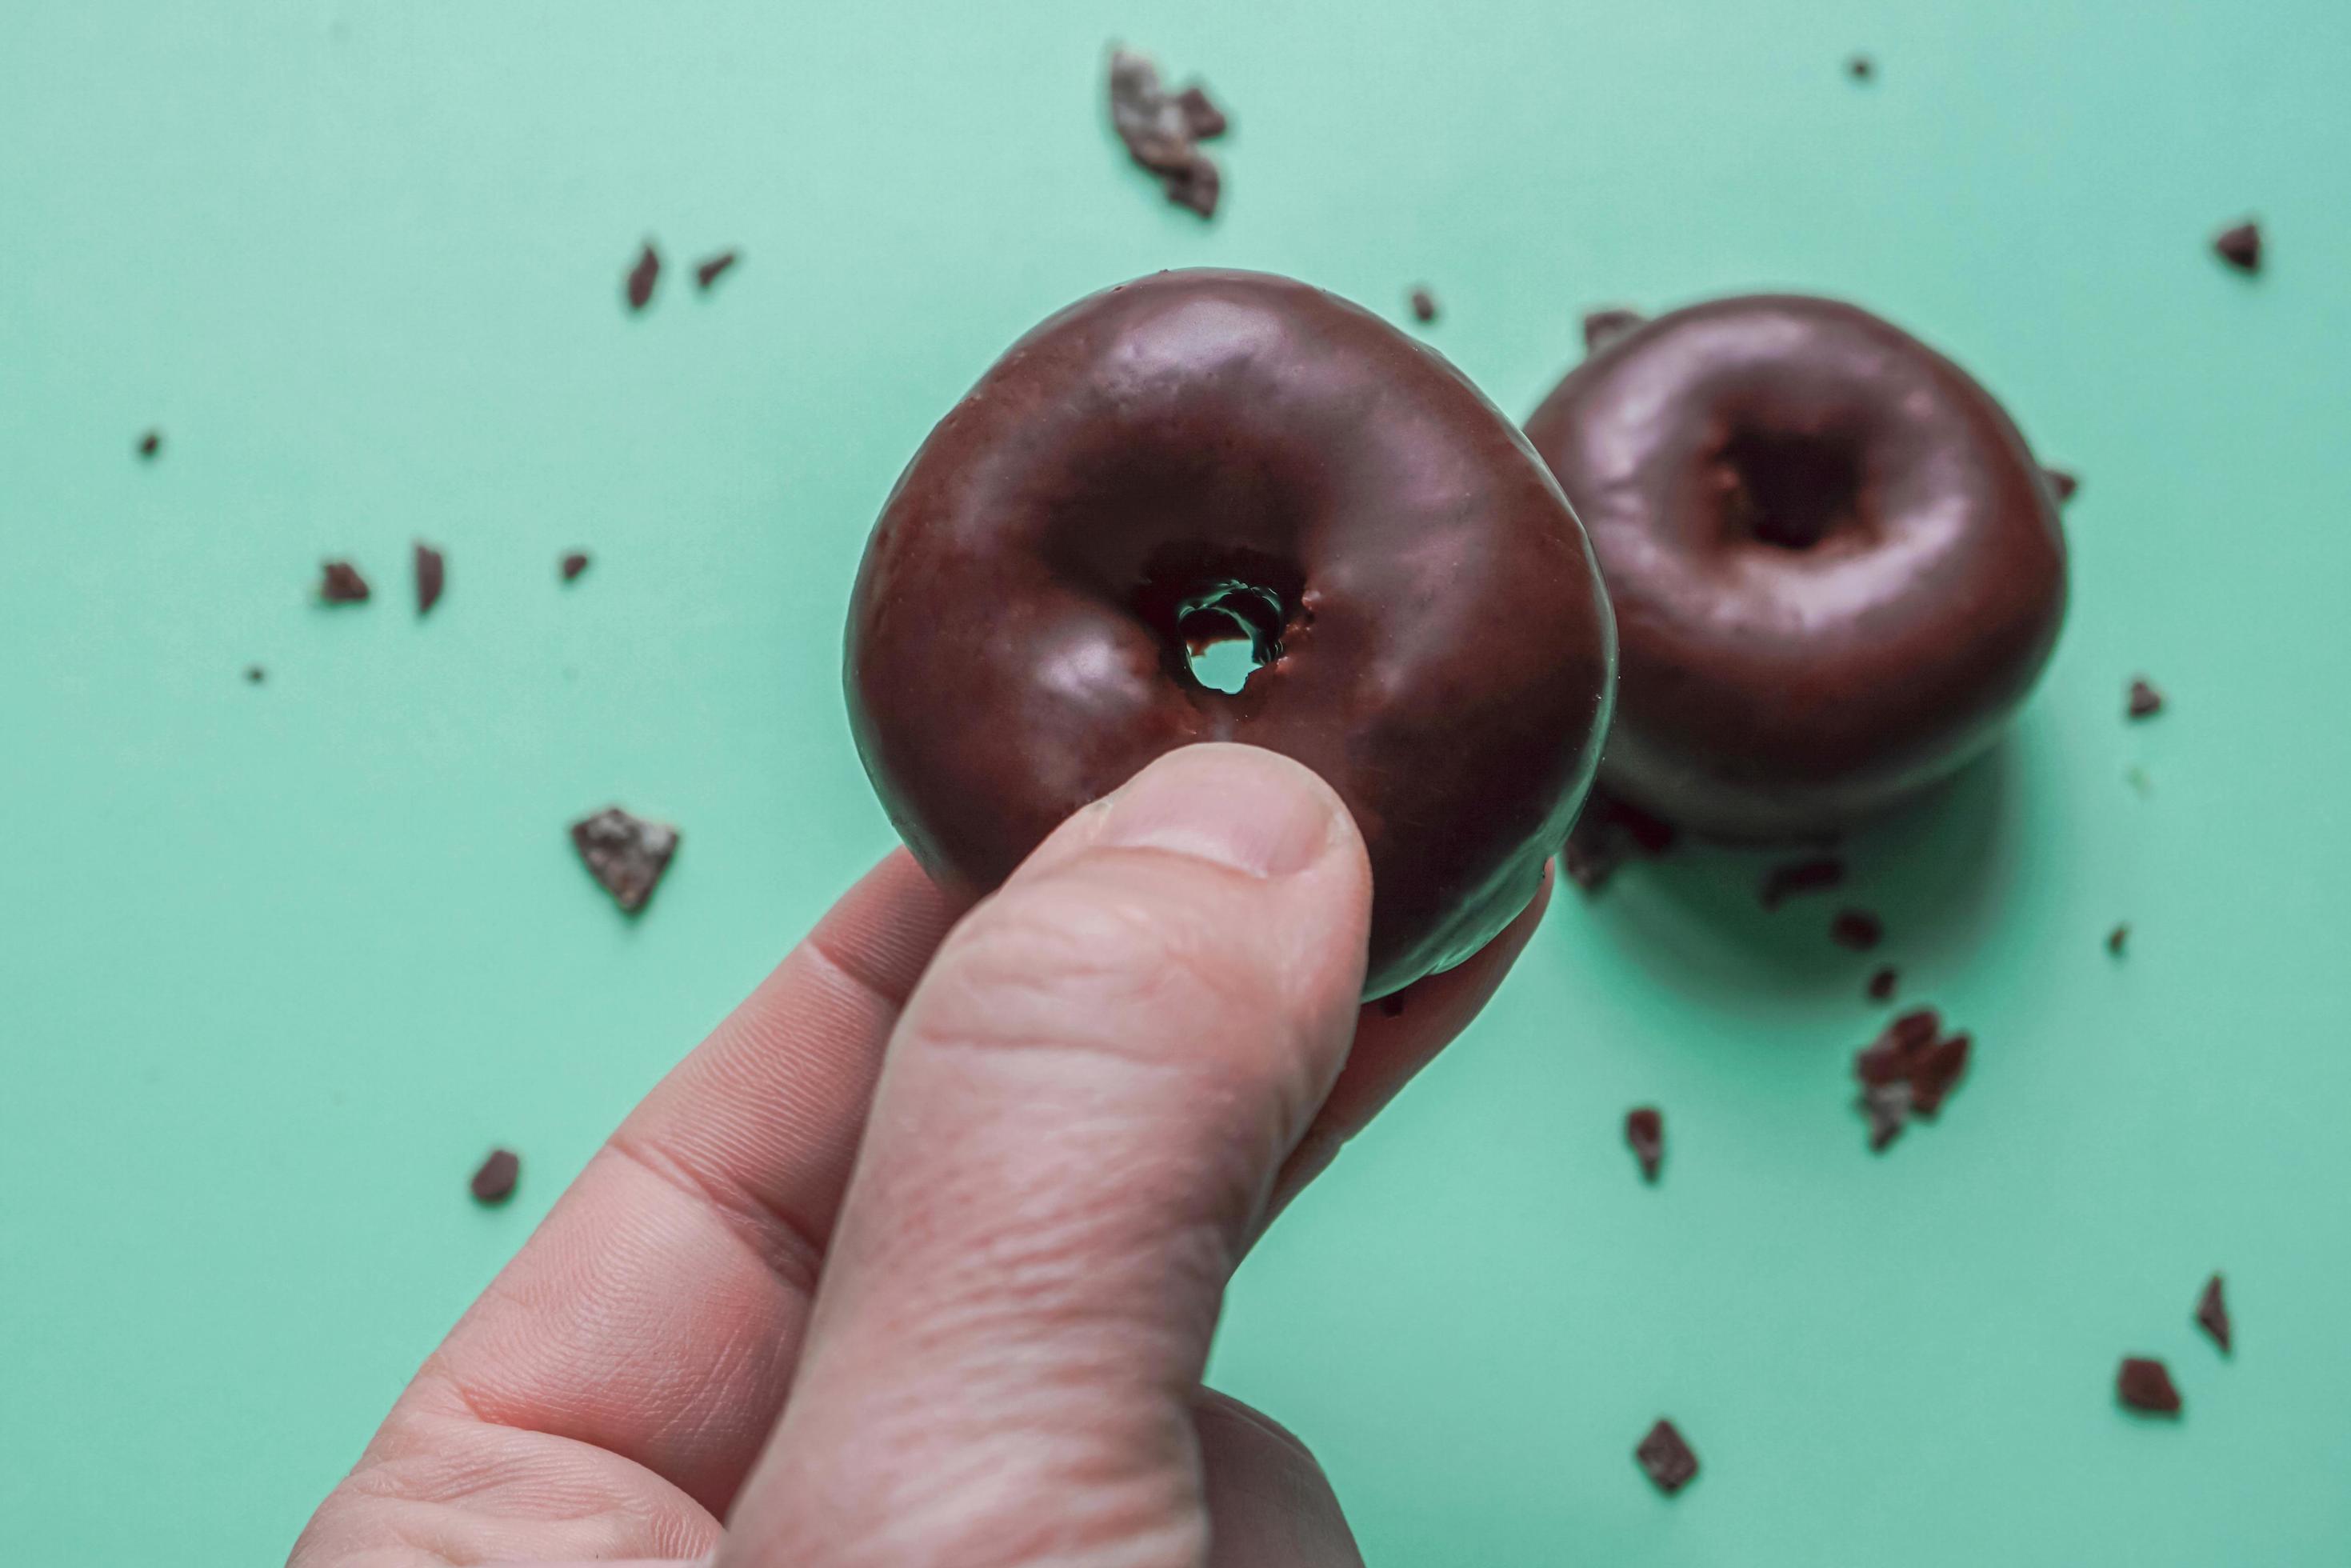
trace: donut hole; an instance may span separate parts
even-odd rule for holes
[[[1807,550],[1859,526],[1862,472],[1855,443],[1834,435],[1747,429],[1731,434],[1721,450],[1721,479],[1726,522],[1731,534],[1785,550]]]
[[[1199,686],[1228,695],[1239,692],[1252,674],[1282,657],[1284,638],[1295,621],[1302,597],[1303,577],[1295,566],[1275,557],[1251,549],[1182,544],[1162,548],[1150,560],[1134,599],[1135,612],[1165,641],[1172,667],[1180,668]]]

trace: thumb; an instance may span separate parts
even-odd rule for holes
[[[1208,1535],[1192,1406],[1226,1284],[1280,1170],[1345,1061],[1364,968],[1371,881],[1360,837],[1335,793],[1302,766],[1254,747],[1212,744],[1172,753],[1067,823],[950,936],[906,1008],[890,1045],[785,1418],[745,1494],[721,1562],[729,1564],[1174,1564],[1204,1561]]]

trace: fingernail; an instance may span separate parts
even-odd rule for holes
[[[1184,854],[1268,879],[1298,873],[1319,861],[1332,841],[1339,806],[1334,795],[1304,766],[1270,752],[1236,744],[1191,746],[1157,759],[1114,795],[1096,845],[1154,849]]]

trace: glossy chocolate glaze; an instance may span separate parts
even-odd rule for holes
[[[1194,741],[1241,740],[1310,765],[1343,796],[1367,841],[1375,890],[1366,997],[1382,995],[1474,954],[1531,898],[1588,788],[1610,702],[1613,643],[1608,609],[1586,541],[1553,482],[1519,433],[1457,370],[1368,312],[1301,283],[1266,275],[1195,270],[1157,275],[1079,301],[1017,342],[932,433],[887,500],[865,554],[850,612],[845,682],[859,752],[893,822],[933,875],[973,892],[994,887],[1060,821],[1168,750]],[[1234,695],[1202,685],[1187,664],[1191,645],[1245,630],[1270,659]]]
[[[1928,787],[1987,748],[2032,685],[2057,637],[2066,599],[2065,549],[2051,493],[2018,430],[1992,398],[1958,366],[1890,324],[1846,304],[1809,298],[1757,296],[1724,299],[1670,313],[1610,341],[1562,381],[1527,425],[1589,533],[1617,613],[1621,648],[1619,706],[1601,771],[1605,789],[1701,833],[1750,841],[1823,835]]]

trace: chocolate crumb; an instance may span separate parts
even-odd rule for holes
[[[266,673],[262,665],[253,664],[247,666],[244,673],[244,678],[250,684],[257,685],[262,684],[266,677]]]
[[[2117,1395],[2123,1404],[2142,1412],[2176,1416],[2182,1409],[2182,1400],[2163,1362],[2156,1358],[2126,1357],[2121,1361],[2116,1381]]]
[[[1861,1086],[1860,1105],[1868,1122],[1871,1149],[1881,1151],[1893,1143],[1911,1118],[1932,1120],[1966,1070],[1971,1052],[1971,1036],[1962,1032],[1944,1037],[1941,1016],[1932,1008],[1917,1008],[1896,1016],[1874,1042],[1855,1054],[1853,1071]]]
[[[1817,857],[1805,861],[1785,863],[1770,869],[1760,889],[1760,900],[1766,910],[1776,908],[1789,897],[1840,886],[1846,876],[1844,862],[1834,857]]]
[[[559,570],[561,580],[566,582],[573,581],[589,567],[590,557],[584,551],[574,551],[567,553],[560,558]]]
[[[1627,308],[1611,307],[1587,312],[1583,319],[1583,332],[1587,356],[1599,352],[1645,324],[1646,318],[1639,312]]]
[[[2080,480],[2076,475],[2068,470],[2053,466],[2043,465],[2043,472],[2060,504],[2070,501],[2080,488]]]
[[[1664,1153],[1663,1113],[1656,1107],[1644,1106],[1628,1111],[1625,1122],[1625,1135],[1640,1166],[1645,1181],[1654,1183],[1657,1180]]]
[[[1668,1497],[1676,1493],[1698,1475],[1698,1459],[1669,1419],[1659,1418],[1635,1449],[1635,1460],[1656,1486]]]
[[[698,290],[707,293],[720,278],[741,259],[737,251],[729,249],[718,253],[699,263],[695,269],[695,278]]]
[[[1875,948],[1884,938],[1884,926],[1881,918],[1872,912],[1857,908],[1846,908],[1839,912],[1831,922],[1831,937],[1838,944],[1856,951],[1865,951]]]
[[[329,560],[322,564],[322,576],[319,592],[325,601],[331,604],[364,602],[370,598],[370,587],[358,570],[346,560]]]
[[[1401,1016],[1406,1010],[1406,1003],[1403,994],[1398,992],[1381,998],[1378,1004],[1383,1015],[1391,1018]]]
[[[643,907],[663,875],[681,839],[675,828],[637,817],[615,805],[575,822],[569,831],[585,865],[624,913],[635,914]]]
[[[143,434],[137,442],[136,450],[139,456],[146,460],[152,460],[159,455],[162,444],[162,435],[159,430],[151,429]]]
[[[2194,1320],[2213,1340],[2224,1354],[2231,1354],[2231,1323],[2224,1300],[2222,1276],[2217,1272],[2210,1277],[2199,1296]]]
[[[1563,847],[1560,862],[1569,876],[1586,894],[1597,894],[1626,861],[1635,858],[1654,858],[1670,850],[1677,832],[1671,823],[1595,789],[1589,796]]]
[[[1850,57],[1846,64],[1847,72],[1855,80],[1869,80],[1873,76],[1876,68],[1874,59],[1866,53],[1856,53]]]
[[[1437,302],[1432,291],[1424,285],[1412,289],[1409,296],[1409,305],[1415,319],[1424,324],[1433,323],[1437,319],[1438,311]]]
[[[518,1182],[519,1159],[516,1153],[501,1148],[493,1151],[475,1172],[469,1183],[471,1194],[476,1201],[485,1205],[503,1204],[513,1194]]]
[[[417,540],[414,546],[414,573],[417,611],[420,617],[429,613],[442,595],[445,582],[445,558],[443,551]]]
[[[652,300],[662,268],[661,258],[653,242],[647,239],[625,279],[624,297],[631,312],[642,312]]]
[[[2213,238],[2212,246],[2217,255],[2229,265],[2247,274],[2259,273],[2262,256],[2263,238],[2257,222],[2249,219],[2222,230]]]
[[[2120,956],[2125,954],[2131,932],[2129,923],[2119,923],[2112,929],[2105,939],[2105,946],[2112,956]]]
[[[1896,993],[1898,978],[1897,969],[1890,965],[1877,968],[1870,977],[1865,987],[1865,995],[1869,999],[1883,1002],[1892,999]]]
[[[1176,102],[1194,141],[1210,141],[1221,136],[1229,129],[1229,120],[1223,110],[1209,99],[1203,87],[1196,83],[1176,95]]]
[[[1216,165],[1196,144],[1223,133],[1229,121],[1196,83],[1173,95],[1164,89],[1156,65],[1145,56],[1118,47],[1112,52],[1109,75],[1109,99],[1113,128],[1134,161],[1159,177],[1167,200],[1207,217],[1214,216],[1222,183]]]
[[[2144,678],[2133,679],[2128,690],[2126,707],[2127,716],[2133,719],[2142,719],[2159,713],[2165,705],[2165,699],[2161,692]]]
[[[1862,1104],[1869,1124],[1869,1146],[1875,1152],[1882,1152],[1897,1138],[1907,1124],[1911,1107],[1911,1090],[1907,1082],[1865,1087],[1862,1096]]]

